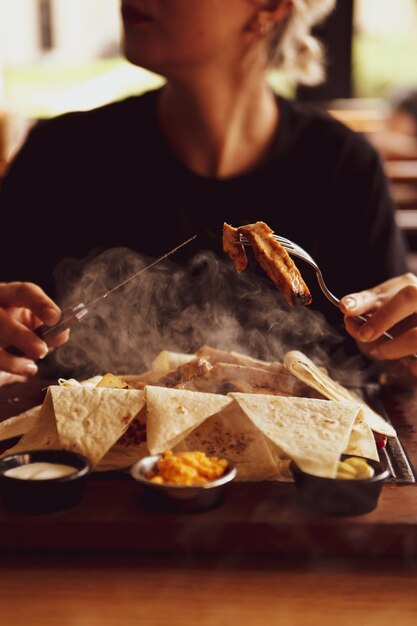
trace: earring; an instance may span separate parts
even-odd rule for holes
[[[267,22],[262,22],[258,23],[258,35],[261,37],[266,37],[272,31],[274,24],[270,21],[265,21]]]

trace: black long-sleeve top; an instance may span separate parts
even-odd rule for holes
[[[36,125],[10,167],[0,192],[0,280],[28,280],[39,284],[52,296],[71,298],[65,291],[79,273],[85,271],[85,261],[110,248],[129,248],[152,260],[195,233],[198,238],[174,258],[181,264],[200,251],[209,251],[211,277],[197,280],[196,291],[203,288],[205,302],[219,296],[224,275],[212,259],[219,258],[230,267],[221,248],[221,233],[224,220],[234,226],[262,220],[278,233],[300,244],[316,259],[332,292],[338,296],[370,287],[407,270],[404,240],[395,224],[393,205],[378,153],[364,138],[322,112],[279,98],[280,122],[272,151],[264,163],[248,172],[225,179],[206,178],[194,173],[180,162],[169,149],[158,127],[156,112],[157,90],[90,111],[70,113]],[[341,326],[341,314],[320,294],[313,270],[301,262],[296,262],[313,295],[311,308],[322,312],[333,325]],[[244,289],[241,276],[227,274],[227,299],[235,286],[241,302]],[[270,282],[259,277],[258,303]],[[269,329],[272,322],[264,310],[263,321]],[[258,311],[271,307],[259,303]],[[256,301],[252,287],[251,301]]]

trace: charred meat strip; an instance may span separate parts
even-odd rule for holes
[[[209,361],[202,357],[198,357],[180,366],[171,372],[151,384],[164,387],[175,387],[190,380],[203,375],[210,371],[213,367]]]
[[[256,222],[256,223],[243,226],[234,229],[237,233],[245,235],[250,241],[256,260],[277,288],[283,295],[290,306],[297,306],[310,304],[312,300],[310,292],[294,262],[287,252],[279,242],[271,236],[275,233],[268,225],[263,222]]]
[[[234,265],[236,271],[240,273],[246,269],[248,261],[245,250],[243,245],[236,243],[239,239],[238,230],[224,222],[222,240],[223,250],[228,254]]]

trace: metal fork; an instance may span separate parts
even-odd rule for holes
[[[316,273],[317,280],[321,290],[327,299],[339,309],[340,300],[330,291],[325,282],[321,271],[316,262],[307,251],[297,244],[290,240],[280,236],[273,234],[271,236],[282,245],[285,250],[291,255],[299,258],[306,262],[313,267]],[[239,242],[243,245],[250,245],[249,239],[243,235],[239,234]],[[355,321],[368,322],[369,317],[363,315],[354,316]],[[394,339],[393,335],[386,331],[381,334],[392,341]],[[413,358],[417,358],[417,355],[413,355]]]

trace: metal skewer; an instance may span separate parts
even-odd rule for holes
[[[192,241],[198,236],[194,235],[147,265],[105,293],[95,298],[87,304],[79,303],[63,310],[60,321],[56,325],[49,326],[45,324],[37,328],[34,333],[43,340],[51,339],[72,326],[82,321],[89,313],[91,308],[124,286],[131,281],[137,278],[142,274],[173,254]],[[9,353],[16,356],[23,356],[23,353],[16,347],[12,346],[4,349]]]

